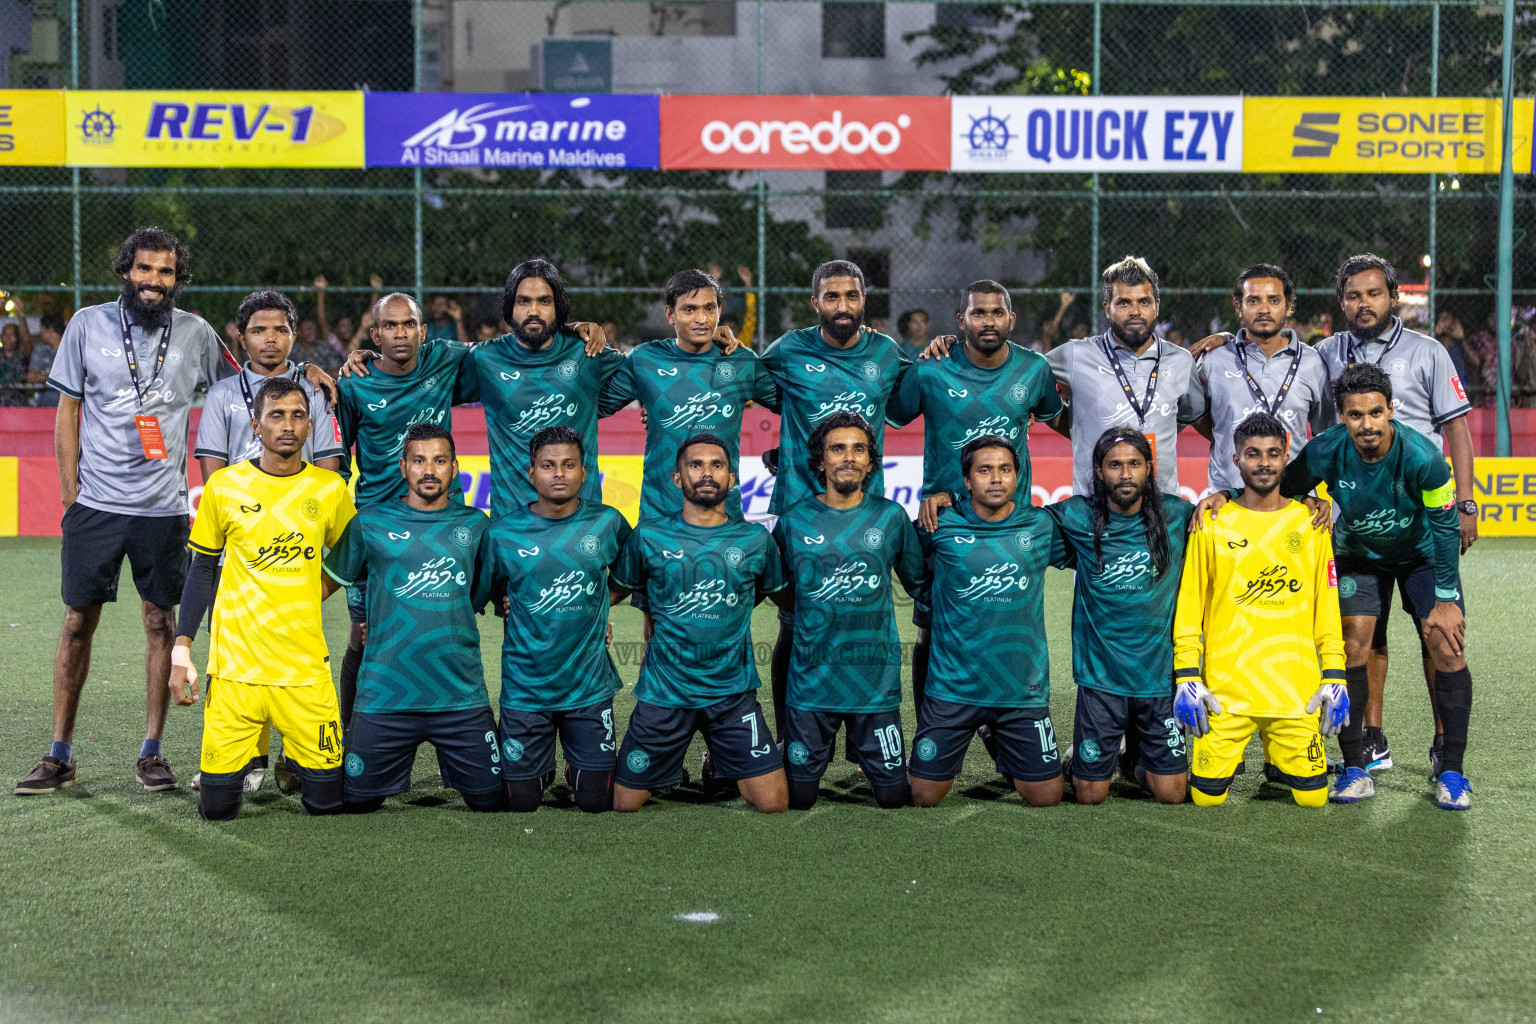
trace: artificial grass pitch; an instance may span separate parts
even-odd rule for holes
[[[48,750],[51,664],[60,618],[57,541],[0,540],[7,585],[0,598],[0,1022],[359,1021],[985,1021],[1530,1020],[1536,1013],[1536,789],[1532,769],[1536,541],[1481,540],[1464,562],[1475,701],[1467,771],[1476,789],[1470,814],[1438,811],[1426,778],[1430,713],[1408,616],[1394,612],[1386,726],[1398,767],[1377,775],[1378,797],[1361,806],[1300,810],[1280,788],[1260,793],[1258,747],[1224,808],[1159,807],[1119,786],[1106,806],[1030,810],[998,783],[977,742],[953,794],[938,810],[877,811],[853,766],[836,757],[815,810],[769,818],[687,787],[633,816],[580,814],[555,794],[533,815],[474,815],[440,785],[430,751],[418,756],[414,791],[373,816],[312,819],[268,782],[234,824],[201,823],[188,782],[196,769],[202,708],[172,708],[165,749],[184,786],[172,794],[145,794],[132,778],[143,722],[143,640],[130,578],[103,616],[75,742],[80,782],[60,795],[16,799],[8,790]],[[1048,577],[1056,733],[1064,750],[1071,734],[1070,577],[1053,571]],[[615,609],[616,656],[627,686],[638,672],[639,614]],[[499,675],[500,620],[485,619],[482,644],[493,695]],[[754,624],[764,682],[777,623],[765,604]],[[335,665],[345,644],[346,612],[339,596],[325,607]],[[634,702],[627,689],[617,700],[621,721]],[[897,611],[910,640],[910,606]]]

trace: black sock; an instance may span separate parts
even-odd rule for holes
[[[1350,720],[1339,732],[1338,739],[1345,766],[1365,769],[1363,726],[1369,690],[1367,665],[1359,665],[1345,668],[1346,689],[1350,703]]]
[[[1436,706],[1444,727],[1444,745],[1441,764],[1441,770],[1463,773],[1464,756],[1467,744],[1472,692],[1472,683],[1469,669],[1463,668],[1452,672],[1436,672]]]
[[[788,783],[790,808],[796,810],[809,810],[818,800],[819,780],[805,781],[790,779]]]
[[[920,710],[924,699],[929,668],[931,649],[931,640],[924,640],[920,639],[914,645],[913,650],[912,673],[912,687],[914,711]]]
[[[787,694],[787,680],[793,643],[793,624],[780,621],[779,633],[772,654],[770,675],[776,740],[781,743],[785,741],[787,720],[786,702]]]
[[[350,646],[346,649],[342,662],[339,686],[339,701],[343,732],[349,728],[355,702],[357,687],[357,681],[363,654],[362,648],[354,648]]]

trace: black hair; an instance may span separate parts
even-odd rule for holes
[[[696,445],[710,445],[720,447],[725,454],[729,465],[730,459],[730,450],[725,441],[715,433],[701,432],[692,435],[684,439],[678,447],[675,462],[675,469],[680,473],[683,467],[687,450]],[[729,467],[734,473],[734,466]]]
[[[297,316],[295,305],[284,294],[272,289],[262,289],[248,294],[239,304],[235,318],[237,331],[243,335],[254,312],[266,310],[280,310],[285,314],[285,318],[291,332],[296,330]]]
[[[813,479],[820,480],[825,487],[824,461],[827,436],[835,429],[860,429],[865,433],[870,457],[871,474],[880,466],[882,457],[874,429],[867,419],[859,413],[848,410],[840,410],[829,415],[819,422],[807,440],[808,462]]]
[[[570,303],[562,277],[554,265],[540,256],[518,264],[509,275],[504,286],[502,317],[507,323],[515,325],[515,298],[518,287],[525,280],[537,278],[546,282],[552,289],[555,309],[555,321],[551,326],[551,334],[564,328],[569,321]]]
[[[665,284],[665,307],[675,308],[677,301],[682,297],[696,290],[707,288],[712,289],[718,302],[723,301],[723,291],[718,281],[708,273],[697,269],[688,269],[675,273]]]
[[[1282,283],[1285,300],[1288,306],[1294,303],[1296,294],[1294,284],[1286,272],[1279,266],[1267,263],[1260,263],[1249,267],[1240,273],[1232,290],[1233,300],[1241,304],[1243,285],[1246,281],[1258,279],[1277,279]]]
[[[1151,447],[1143,433],[1129,426],[1118,426],[1106,430],[1095,443],[1092,459],[1095,470],[1100,469],[1109,452],[1119,444],[1129,445],[1147,462],[1148,470],[1141,492],[1141,515],[1145,525],[1147,549],[1152,558],[1155,572],[1159,577],[1170,568],[1171,554],[1161,496],[1156,480],[1155,467]],[[1102,539],[1109,522],[1109,492],[1104,480],[1096,471],[1093,477],[1090,504],[1095,556],[1099,570],[1103,569]]]
[[[859,290],[863,292],[867,290],[865,277],[862,270],[853,262],[845,260],[832,260],[820,264],[813,273],[812,284],[812,295],[819,297],[822,284],[827,279],[833,277],[853,277],[858,283]]]
[[[1106,267],[1101,274],[1101,296],[1102,304],[1107,306],[1111,302],[1114,284],[1133,286],[1150,283],[1154,299],[1160,301],[1159,278],[1143,258],[1127,255],[1119,261]]]
[[[1021,470],[1021,460],[1016,446],[1005,437],[995,434],[989,434],[972,439],[961,449],[961,461],[962,475],[968,477],[977,453],[988,448],[1001,448],[1007,450],[1011,456],[1016,474]]]
[[[1391,297],[1396,300],[1398,293],[1398,277],[1394,266],[1382,257],[1369,253],[1350,256],[1339,268],[1336,280],[1336,296],[1342,306],[1347,281],[1354,276],[1372,270],[1378,270],[1382,272]]]
[[[190,254],[184,243],[175,235],[161,228],[153,226],[144,226],[136,229],[124,240],[112,265],[113,272],[120,277],[127,275],[133,266],[137,251],[171,252],[175,258],[175,285],[178,290],[191,280]]]
[[[401,453],[403,458],[412,443],[421,441],[446,440],[450,448],[450,454],[456,459],[456,447],[451,432],[437,423],[420,422],[410,426],[402,437]]]
[[[898,334],[905,336],[905,335],[913,317],[919,314],[929,317],[928,310],[919,307],[919,308],[910,309],[903,312],[898,316],[896,324]]]
[[[46,312],[39,317],[40,330],[51,330],[62,335],[66,327],[66,321],[63,315],[57,312]]]
[[[1342,413],[1345,397],[1354,394],[1380,393],[1384,396],[1389,407],[1392,403],[1392,382],[1387,373],[1374,363],[1356,363],[1343,370],[1331,383],[1331,391],[1337,413]]]
[[[563,425],[557,425],[540,429],[529,442],[529,451],[530,463],[537,459],[538,454],[543,448],[554,445],[573,445],[577,448],[579,457],[585,462],[585,446],[581,435],[569,426]]]
[[[1236,427],[1234,433],[1234,451],[1240,452],[1245,442],[1252,438],[1280,438],[1283,443],[1287,441],[1289,434],[1283,422],[1271,413],[1257,411],[1244,418]]]
[[[972,294],[982,294],[1001,295],[1005,308],[1009,313],[1014,312],[1010,294],[1005,286],[995,280],[983,279],[971,283],[964,289],[962,309],[969,308],[969,299]]]
[[[371,314],[374,328],[382,322],[382,310],[385,304],[393,300],[400,299],[408,302],[413,310],[418,323],[423,322],[423,312],[419,302],[410,293],[398,292],[393,292],[380,297],[371,308]]]
[[[254,416],[258,420],[262,417],[266,404],[271,401],[275,401],[296,393],[306,398],[306,412],[307,410],[307,394],[299,383],[286,376],[279,376],[268,379],[259,389],[254,398]]]

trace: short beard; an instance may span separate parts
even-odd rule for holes
[[[1262,487],[1245,477],[1243,480],[1244,488],[1251,491],[1260,497],[1267,497],[1276,491],[1280,484],[1280,475],[1276,474],[1271,484],[1267,489]]]
[[[1113,325],[1110,330],[1122,343],[1133,349],[1141,349],[1154,335],[1150,329],[1144,333],[1131,331]]]
[[[846,480],[838,480],[831,483],[831,488],[841,495],[845,497],[861,491],[864,486],[865,480],[861,479],[856,481]]]
[[[1122,511],[1139,500],[1145,502],[1149,496],[1149,485],[1145,482],[1137,490],[1130,500],[1123,505],[1119,500],[1116,488],[1106,487],[1106,496],[1109,505],[1118,511]],[[1148,480],[1152,479],[1149,474]]]
[[[170,323],[174,308],[175,290],[168,291],[160,301],[148,305],[140,299],[137,288],[129,281],[125,281],[122,289],[121,300],[130,323],[146,329],[160,329]]]
[[[1375,339],[1385,332],[1392,324],[1392,314],[1389,309],[1389,313],[1374,324],[1364,328],[1356,327],[1351,323],[1350,331],[1358,340],[1365,341]]]
[[[1008,343],[1007,336],[999,333],[992,339],[983,340],[980,335],[973,335],[968,332],[966,338],[967,345],[974,349],[979,353],[985,356],[993,355]]]
[[[531,347],[541,345],[549,341],[555,333],[553,327],[544,325],[540,320],[540,332],[536,336],[525,333],[524,323],[513,324],[513,334],[526,345]]]
[[[1286,325],[1282,322],[1277,324],[1273,330],[1267,334],[1261,333],[1253,327],[1245,326],[1244,330],[1251,338],[1268,340],[1273,338],[1281,333]]]
[[[685,500],[699,508],[708,509],[717,508],[724,504],[728,489],[722,489],[717,492],[718,497],[713,500],[701,498],[698,491],[693,487],[685,482],[682,489]]]
[[[851,323],[845,324],[836,322],[834,319],[823,316],[819,317],[820,327],[828,335],[840,343],[846,343],[855,337],[859,332],[863,324],[863,312],[853,316]]]

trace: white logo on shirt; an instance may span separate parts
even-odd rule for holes
[[[658,375],[664,377],[676,377],[678,372],[675,368],[669,370],[662,368],[657,368]]]
[[[430,591],[441,592],[450,585],[465,586],[468,581],[466,573],[457,567],[457,559],[450,557],[443,557],[423,563],[420,569],[410,573],[405,583],[393,590],[396,595],[403,598],[417,596]]]
[[[824,363],[819,363],[815,364],[807,363],[804,366],[806,371],[809,372],[819,373],[824,372],[826,368]]]
[[[105,347],[101,347],[101,353],[105,356],[111,358],[122,358],[124,354],[124,350],[120,348],[114,349],[109,349]]]
[[[535,557],[539,555],[540,551],[539,546],[535,546],[531,549],[517,549],[517,554],[521,557]]]
[[[395,533],[391,531],[388,534],[389,539],[398,541],[403,540],[409,540],[411,535],[409,531],[402,533]]]
[[[565,403],[565,394],[558,393],[545,396],[537,400],[528,408],[521,411],[512,427],[514,433],[531,434],[563,417],[573,417],[579,408],[576,402]]]
[[[809,422],[816,423],[834,413],[842,411],[853,411],[869,417],[873,417],[874,407],[873,403],[867,403],[868,397],[864,392],[851,391],[839,394],[830,401],[819,403],[817,411],[809,418]]]
[[[735,412],[734,404],[721,402],[721,392],[707,391],[690,397],[685,403],[674,405],[674,412],[660,424],[665,428],[674,428],[704,422],[709,422],[720,416],[729,417]]]
[[[388,405],[388,398],[382,398],[376,403],[368,403],[367,408],[371,411],[379,411],[383,409]]]
[[[587,574],[582,570],[575,570],[558,575],[550,586],[541,588],[538,600],[532,603],[527,610],[533,613],[544,613],[594,594],[597,588],[597,580],[587,580]]]
[[[675,559],[680,559],[684,557],[684,551],[680,550],[674,552],[663,549],[662,554],[664,558]]]
[[[500,371],[500,377],[502,380],[511,381],[520,379],[520,371],[515,371],[510,374],[504,371]]]
[[[960,398],[964,398],[968,396],[968,389],[961,389],[958,391],[952,388],[948,390],[949,397]]]
[[[855,560],[844,563],[823,578],[816,590],[806,596],[809,601],[837,601],[855,597],[861,591],[878,589],[881,575],[869,571],[869,567],[862,561]]]
[[[662,609],[663,613],[697,615],[713,610],[722,604],[728,607],[734,607],[738,602],[738,594],[725,592],[725,582],[721,580],[705,580],[697,583],[688,591],[682,594],[674,601]]]
[[[956,544],[971,544],[975,542],[975,538],[974,535],[959,536],[958,535],[953,538]]]
[[[991,565],[980,575],[972,576],[968,586],[955,595],[962,600],[984,600],[1003,594],[1012,589],[1026,590],[1029,584],[1028,576],[1019,573],[1019,567],[1016,563],[1006,562]]]
[[[808,545],[818,545],[824,542],[824,534],[819,534],[814,537],[807,535],[803,535],[803,542]]]

